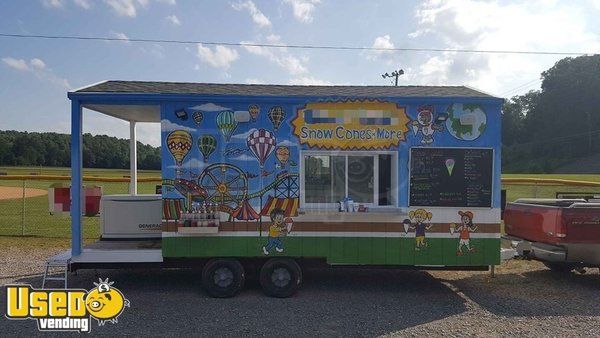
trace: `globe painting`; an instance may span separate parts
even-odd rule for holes
[[[460,140],[471,141],[477,139],[484,131],[486,127],[486,122],[487,120],[485,112],[481,106],[476,104],[466,104],[456,103],[449,106],[447,110],[448,117],[446,121],[446,126],[451,135]]]

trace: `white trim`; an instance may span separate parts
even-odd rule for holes
[[[376,154],[378,155],[372,157],[373,161],[373,179],[372,183],[373,187],[373,205],[371,206],[379,206],[379,154]]]
[[[78,91],[95,86],[111,81],[109,80],[101,80],[101,81],[94,83],[78,88],[74,89],[68,92],[71,93],[78,92]]]
[[[133,120],[129,121],[130,137],[130,172],[129,195],[137,195],[137,145],[136,126],[136,122]]]
[[[71,257],[71,262],[74,263],[154,263],[163,262],[162,251],[161,249],[125,249],[119,250],[101,249],[84,249],[80,255]]]
[[[305,182],[304,175],[306,174],[304,156],[343,156],[345,159],[345,196],[348,196],[348,156],[369,156],[373,158],[373,203],[361,203],[368,207],[373,208],[398,208],[398,182],[399,176],[397,168],[399,157],[398,151],[392,150],[375,150],[369,151],[347,150],[300,150],[300,165],[299,169],[300,175],[300,203],[299,208],[310,209],[337,209],[337,203],[307,203],[305,199]],[[391,201],[390,205],[378,205],[379,201],[378,194],[379,186],[378,155],[391,155]],[[333,168],[332,163],[329,164]]]

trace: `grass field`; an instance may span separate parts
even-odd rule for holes
[[[562,186],[564,185],[530,185],[504,184],[502,188],[507,190],[507,201],[513,201],[519,198],[529,198],[533,197],[542,198],[555,198],[556,192],[591,192],[600,194],[600,187]],[[534,178],[557,179],[581,181],[600,182],[600,175],[574,175],[566,174],[562,175],[554,174],[503,174],[502,178]]]
[[[22,235],[49,237],[70,237],[70,217],[66,215],[50,215],[48,207],[48,196],[42,196],[23,199],[13,199],[3,200],[0,195],[0,235]],[[37,175],[47,175],[70,176],[70,168],[9,167],[0,167],[0,172],[4,172],[10,175],[29,175],[33,173]],[[87,185],[97,185],[103,187],[103,194],[124,194],[128,193],[129,186],[128,182],[95,182],[83,182]],[[97,238],[100,234],[100,217],[84,217],[83,232],[84,238]],[[84,169],[84,176],[99,177],[124,177],[129,174],[129,170],[111,169]],[[27,188],[47,189],[51,185],[60,181],[36,180],[32,179],[25,182]],[[138,193],[143,194],[155,193],[155,186],[161,182],[138,182]],[[24,182],[20,180],[5,180],[0,174],[0,186],[22,187]],[[160,177],[160,171],[138,171],[138,177]],[[62,183],[69,184],[67,180]]]
[[[2,200],[0,195],[0,236],[21,235],[23,223],[23,234],[31,236],[66,238],[70,236],[70,217],[66,215],[50,215],[48,208],[48,196]],[[591,192],[600,193],[600,187],[572,187],[556,185],[521,185],[511,184],[502,186],[507,190],[507,200],[512,201],[518,198],[528,197],[553,198],[557,191],[566,192]],[[0,167],[0,172],[4,172],[10,175],[28,175],[32,173],[39,175],[50,175],[69,176],[70,168],[5,167]],[[600,182],[600,175],[568,175],[508,174],[502,176],[508,178],[549,178],[584,181]],[[102,186],[104,194],[126,194],[128,190],[128,182],[85,182],[89,184]],[[84,217],[83,236],[87,239],[98,238],[100,234],[99,217]],[[129,170],[91,169],[84,169],[84,175],[102,177],[123,177],[129,174]],[[24,183],[29,188],[47,189],[50,185],[57,182],[38,180],[28,180]],[[143,194],[153,193],[158,182],[142,182],[138,184],[138,193]],[[0,174],[0,186],[22,187],[24,182],[3,179]],[[142,171],[138,173],[139,177],[160,177],[160,171]]]

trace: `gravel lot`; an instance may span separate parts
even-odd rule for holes
[[[232,299],[210,299],[199,288],[199,273],[187,270],[86,270],[70,276],[70,286],[89,289],[98,277],[109,277],[131,302],[131,308],[126,309],[116,325],[108,324],[99,328],[94,324],[91,334],[172,336],[176,335],[225,336],[257,335],[264,336],[443,336],[600,336],[600,276],[597,269],[584,274],[555,276],[537,262],[511,261],[500,266],[494,279],[484,272],[429,272],[384,270],[338,269],[313,270],[306,272],[303,287],[295,297],[288,299],[274,299],[263,296],[256,282],[248,282],[245,292]],[[38,288],[41,284],[42,261],[47,257],[67,247],[67,240],[0,237],[0,283],[27,282]],[[12,321],[2,318],[0,335],[20,336],[38,333],[34,321]],[[0,308],[5,308],[5,288],[0,290]]]

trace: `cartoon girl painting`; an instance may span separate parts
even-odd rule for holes
[[[474,214],[470,211],[459,211],[458,213],[461,218],[461,222],[457,227],[455,224],[451,224],[451,235],[455,232],[459,232],[459,241],[457,249],[457,256],[462,256],[464,253],[462,248],[466,248],[467,252],[472,252],[476,249],[470,245],[470,233],[476,231],[478,227],[473,224],[473,220]]]
[[[432,213],[426,210],[421,208],[409,212],[409,219],[414,222],[409,224],[409,229],[415,229],[415,250],[418,251],[427,247],[427,243],[425,239],[426,230],[430,229],[432,225],[424,222],[432,220]]]

